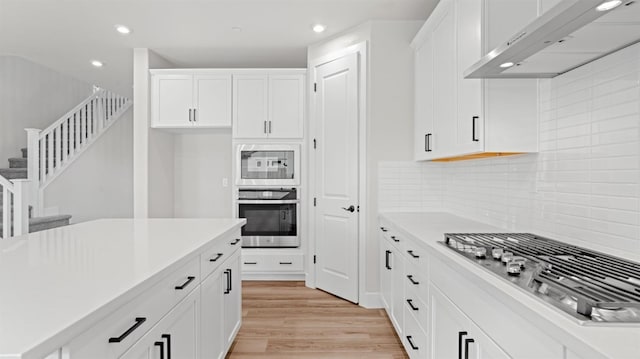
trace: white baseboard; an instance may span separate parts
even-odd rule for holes
[[[359,305],[365,308],[370,309],[375,309],[384,308],[384,305],[382,301],[381,296],[379,292],[366,292],[360,297],[360,301]]]
[[[253,281],[305,281],[305,273],[246,273],[242,272],[242,280]]]

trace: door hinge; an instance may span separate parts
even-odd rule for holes
[[[317,142],[315,138],[313,140],[313,148],[316,149],[317,147]]]
[[[313,206],[316,207],[317,203],[317,198],[314,197],[313,202]]]
[[[358,204],[357,209],[358,214],[360,211],[360,207]]]
[[[317,92],[317,83],[314,83],[314,92]]]
[[[316,255],[314,255],[313,258],[313,263],[316,264]]]

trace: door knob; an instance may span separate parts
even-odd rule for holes
[[[351,206],[347,208],[343,207],[342,208],[343,210],[348,211],[352,213],[356,210],[355,209],[354,205],[351,205]]]

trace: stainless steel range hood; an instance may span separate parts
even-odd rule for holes
[[[464,78],[550,78],[566,72],[630,45],[640,41],[640,1],[625,0],[620,6],[608,11],[597,11],[595,8],[607,1],[601,0],[562,0],[557,4],[495,49],[491,51],[480,60],[465,71]]]

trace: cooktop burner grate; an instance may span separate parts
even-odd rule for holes
[[[473,254],[478,252],[478,248],[485,248],[479,253],[491,253],[495,249],[513,253],[514,256],[524,257],[528,262],[524,265],[527,269],[522,281],[510,280],[516,284],[526,288],[558,306],[564,306],[564,311],[571,311],[595,321],[640,321],[640,264],[591,250],[527,233],[453,233],[445,235],[445,245],[471,259],[482,263],[484,267],[497,273],[506,275],[503,269],[500,273],[500,266],[487,264],[491,259],[479,258]]]

